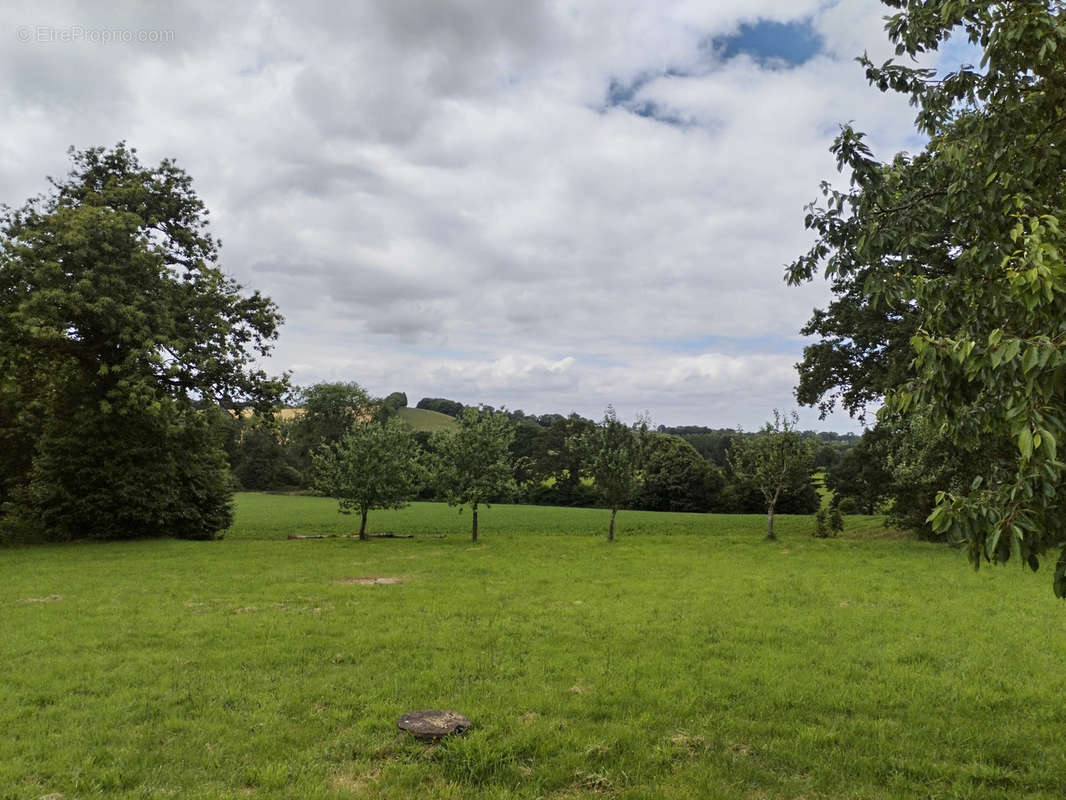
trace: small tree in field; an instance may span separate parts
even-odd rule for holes
[[[795,487],[809,480],[813,467],[813,450],[810,442],[803,440],[795,430],[799,415],[794,411],[786,417],[775,409],[773,413],[774,421],[766,424],[760,432],[753,436],[737,436],[733,438],[728,457],[730,466],[738,479],[755,485],[763,495],[767,508],[767,540],[775,540],[774,525],[774,513],[779,497],[787,487]]]
[[[442,429],[432,435],[430,446],[434,454],[434,479],[438,490],[450,505],[470,505],[472,513],[472,542],[478,542],[478,504],[491,502],[514,487],[512,460],[509,448],[514,434],[514,427],[505,415],[466,407],[458,418],[458,428],[453,431]]]
[[[630,504],[641,487],[643,440],[647,430],[647,422],[641,421],[635,429],[618,420],[613,407],[608,406],[603,421],[584,437],[588,453],[589,472],[595,483],[596,488],[611,512],[607,541],[614,541],[615,518],[618,510]]]
[[[321,447],[312,457],[316,488],[328,496],[338,498],[341,513],[359,512],[361,518],[359,539],[367,540],[367,519],[369,510],[402,508],[418,490],[422,476],[422,468],[418,460],[419,449],[409,427],[397,418],[391,418],[383,423],[364,422],[354,424],[338,443]]]

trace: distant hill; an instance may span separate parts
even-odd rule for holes
[[[398,416],[407,423],[416,431],[433,432],[437,430],[454,428],[457,424],[455,418],[436,411],[414,408],[404,407],[397,410]]]
[[[404,407],[397,410],[398,417],[403,420],[415,431],[433,432],[437,430],[454,428],[457,424],[455,418],[436,411]],[[283,408],[276,410],[277,417],[283,421],[290,421],[302,416],[304,412],[304,408]],[[254,413],[252,409],[248,408],[242,410],[241,417],[249,417]]]

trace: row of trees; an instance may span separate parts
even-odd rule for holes
[[[506,415],[487,408],[463,408],[455,430],[439,430],[430,437],[428,449],[420,448],[410,427],[395,417],[366,417],[354,422],[338,442],[324,443],[313,455],[314,488],[339,500],[341,512],[360,514],[359,537],[366,539],[368,513],[375,509],[401,508],[427,484],[448,504],[471,507],[473,541],[478,540],[478,509],[484,504],[513,497],[518,490],[513,449],[516,431],[520,429]],[[633,506],[649,481],[662,480],[661,459],[682,440],[649,433],[646,419],[629,426],[620,421],[609,406],[601,423],[578,426],[560,443],[567,453],[569,469],[577,472],[611,512],[607,538],[613,542],[617,510]],[[768,517],[768,538],[774,539],[773,519],[783,493],[810,484],[814,448],[794,431],[796,416],[783,417],[775,411],[775,420],[757,435],[737,439],[729,454],[734,473],[761,494]]]
[[[227,449],[235,475],[243,488],[256,491],[313,487],[312,453],[319,444],[336,444],[355,421],[380,421],[393,415],[397,407],[392,397],[376,401],[355,383],[319,384],[296,392],[291,400],[301,406],[290,418],[231,417],[227,429]],[[577,415],[552,415],[546,428],[536,418],[482,406],[473,410],[481,414],[497,414],[510,428],[508,451],[512,472],[506,499],[520,503],[580,506],[602,505],[603,498],[591,477],[596,468],[593,451],[582,443],[597,432],[598,424]],[[644,510],[697,512],[758,513],[766,509],[765,498],[751,479],[726,458],[721,466],[700,454],[683,436],[648,431],[642,448],[641,481],[626,505]],[[781,491],[776,504],[784,513],[812,513],[818,506],[818,496],[809,471],[794,476]],[[422,431],[412,434],[426,464],[432,460],[442,440]],[[421,499],[447,499],[438,484],[424,480],[417,496]],[[726,452],[739,451],[744,441],[759,434],[731,431]],[[820,442],[809,434],[793,432],[812,453],[815,466]],[[462,408],[459,419],[471,408]]]

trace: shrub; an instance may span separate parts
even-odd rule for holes
[[[858,508],[857,501],[852,497],[843,497],[835,504],[835,508],[842,514],[853,514],[857,512]]]
[[[839,508],[833,509],[820,508],[814,515],[814,527],[811,534],[816,538],[832,538],[843,532],[844,526],[844,516]]]

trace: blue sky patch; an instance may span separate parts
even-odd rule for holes
[[[751,24],[743,23],[736,34],[713,37],[709,41],[709,47],[720,59],[727,60],[742,54],[747,54],[758,63],[768,67],[780,63],[792,68],[807,62],[821,51],[823,44],[822,38],[814,29],[810,20],[782,23],[765,20],[760,20]]]
[[[658,73],[643,73],[627,83],[612,78],[608,85],[603,108],[621,107],[635,115],[678,127],[685,127],[693,123],[673,111],[652,100],[637,98],[638,93],[647,84],[656,78],[679,76],[684,74],[672,68]]]

